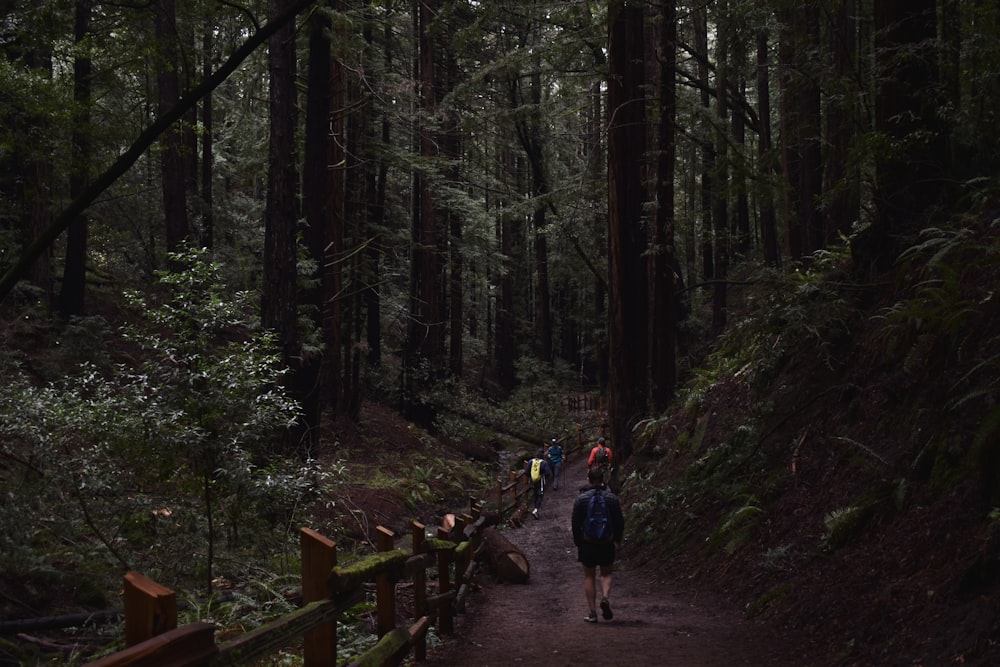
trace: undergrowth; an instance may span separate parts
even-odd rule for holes
[[[636,499],[627,516],[636,542],[667,561],[685,549],[732,558],[766,526],[789,472],[786,467],[798,449],[771,426],[783,423],[775,402],[780,397],[822,396],[831,388],[810,385],[817,378],[788,371],[803,360],[840,378],[852,359],[848,350],[868,345],[869,351],[856,357],[869,365],[855,372],[870,375],[900,371],[907,395],[899,400],[923,423],[933,426],[930,437],[903,450],[883,451],[882,440],[918,432],[915,424],[884,414],[886,433],[855,436],[848,429],[819,436],[842,454],[839,465],[856,467],[855,488],[821,490],[843,500],[830,502],[816,548],[833,551],[860,538],[876,516],[888,517],[905,507],[922,483],[935,480],[941,493],[971,478],[982,482],[983,489],[1000,489],[1000,360],[1000,233],[1000,219],[958,218],[952,225],[926,229],[900,257],[896,269],[895,302],[875,313],[864,310],[874,286],[852,283],[846,247],[824,251],[788,271],[742,266],[740,280],[747,285],[742,306],[699,365],[692,369],[668,412],[645,419],[635,428],[637,465],[625,482],[627,495]],[[791,545],[766,545],[758,567],[771,570],[787,566]],[[993,491],[987,507],[1000,503],[1000,491]],[[856,387],[842,393],[851,396],[863,390]],[[960,431],[972,436],[960,443]],[[704,541],[692,546],[695,535]],[[813,411],[822,414],[821,401]]]

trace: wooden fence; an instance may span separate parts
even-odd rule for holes
[[[526,510],[525,496],[531,486],[523,470],[511,472],[507,482],[499,481],[495,491],[496,513],[488,512],[482,502],[470,502],[470,513],[457,515],[454,528],[439,526],[431,538],[425,525],[418,522],[411,523],[412,552],[396,548],[396,534],[381,525],[376,530],[376,553],[349,565],[339,566],[336,543],[309,528],[300,529],[302,607],[235,639],[217,644],[213,624],[200,621],[177,627],[177,608],[175,592],[135,572],[125,574],[124,586],[126,649],[88,663],[85,667],[217,667],[242,665],[265,658],[302,638],[304,665],[337,665],[337,617],[363,599],[370,584],[375,586],[377,643],[350,664],[356,667],[399,665],[411,652],[416,661],[426,660],[426,631],[435,621],[440,633],[451,634],[455,614],[461,613],[478,568],[477,555],[484,527],[493,523],[515,522]],[[396,584],[405,579],[413,583],[413,617],[407,625],[397,626]],[[564,442],[565,458],[584,448],[584,427],[578,427],[576,437]],[[437,590],[428,591],[428,570],[436,570]]]
[[[593,412],[606,411],[606,406],[604,400],[604,396],[599,393],[582,393],[578,394],[567,395],[563,399],[563,403],[568,412]]]

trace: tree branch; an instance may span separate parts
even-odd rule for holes
[[[35,261],[71,224],[80,215],[108,188],[125,173],[154,142],[175,122],[179,120],[202,98],[210,93],[230,76],[244,60],[248,57],[276,31],[316,0],[298,0],[283,12],[254,33],[210,76],[182,97],[175,106],[154,121],[110,167],[100,175],[37,237],[22,252],[18,260],[0,279],[0,303],[7,298],[16,283],[30,268]]]

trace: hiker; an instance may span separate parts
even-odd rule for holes
[[[537,520],[539,517],[538,511],[542,503],[546,481],[552,477],[552,473],[548,461],[545,460],[544,450],[540,448],[534,458],[528,460],[525,465],[525,472],[528,476],[533,488],[534,498],[534,506],[531,513]]]
[[[580,489],[580,494],[574,503],[572,515],[572,534],[578,553],[578,561],[582,564],[584,572],[584,593],[590,611],[584,621],[597,624],[597,585],[595,580],[599,567],[601,597],[600,606],[603,619],[610,620],[614,617],[609,600],[612,586],[612,576],[616,547],[620,546],[624,528],[624,519],[618,496],[605,488],[601,471],[595,466],[588,471],[588,485]]]
[[[609,482],[609,473],[612,463],[612,452],[611,448],[607,446],[605,437],[600,436],[596,446],[592,448],[588,460],[588,471],[592,470],[596,468],[601,472],[601,480],[604,484]]]
[[[552,471],[553,479],[552,489],[556,491],[559,487],[559,477],[562,464],[563,454],[563,447],[558,443],[557,439],[553,438],[550,445],[546,451],[546,455]]]

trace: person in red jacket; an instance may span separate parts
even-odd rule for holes
[[[609,481],[609,474],[612,464],[612,452],[611,448],[607,446],[605,438],[602,435],[598,440],[597,445],[592,449],[588,459],[588,470],[600,470],[602,483],[607,484]]]

